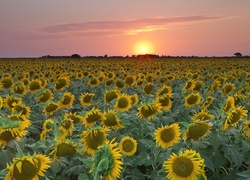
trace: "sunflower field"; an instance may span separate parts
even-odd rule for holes
[[[234,180],[250,179],[250,58],[157,58],[141,57],[139,58],[111,58],[47,59],[43,58],[27,59],[0,59],[0,179],[9,180],[13,179],[18,180],[113,180],[117,179],[130,180],[203,180],[207,179]]]

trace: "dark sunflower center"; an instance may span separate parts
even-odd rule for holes
[[[144,117],[148,117],[155,114],[156,112],[155,108],[149,106],[147,110],[144,106],[143,108],[142,106],[141,113]]]
[[[54,104],[49,104],[46,108],[47,113],[48,112],[52,112],[57,110],[58,106]]]
[[[174,128],[167,128],[169,129],[164,129],[161,133],[161,140],[165,141],[163,142],[168,142],[174,139],[175,133],[173,129]]]
[[[71,101],[71,97],[69,96],[65,96],[63,99],[62,104],[66,105],[70,103]]]
[[[76,149],[71,145],[64,143],[61,144],[57,146],[57,151],[56,155],[59,156],[63,156],[73,154],[76,152]]]
[[[45,91],[40,97],[40,101],[45,102],[50,99],[51,95],[49,92],[50,91]]]
[[[52,130],[53,124],[54,123],[49,122],[47,123],[46,124],[46,129],[50,130],[51,128]]]
[[[177,159],[173,162],[173,172],[178,176],[182,177],[186,177],[190,176],[193,171],[193,164],[191,160],[185,157],[181,157]]]
[[[63,88],[67,85],[67,83],[65,79],[59,79],[57,83],[56,84],[55,88],[58,90],[59,90]]]
[[[154,86],[150,84],[148,86],[147,84],[144,88],[144,90],[146,94],[150,94]]]
[[[159,102],[160,102],[162,106],[168,106],[170,102],[170,98],[167,96],[163,98],[160,98]]]
[[[26,160],[23,160],[22,163],[21,171],[20,173],[18,169],[15,164],[14,167],[13,176],[14,176],[16,180],[30,180],[34,178],[38,173],[39,171],[39,166],[38,168],[36,167],[30,162]]]
[[[86,142],[89,148],[90,147],[92,149],[98,149],[96,148],[104,143],[105,136],[103,132],[97,131],[94,133],[95,132],[91,132],[87,135],[86,140]]]
[[[127,85],[128,84],[131,85],[132,83],[133,85],[134,79],[131,77],[127,77],[125,81]]]
[[[12,136],[11,132],[9,131],[5,131],[0,134],[0,139],[6,141],[7,141],[11,140],[15,138],[15,136]]]
[[[208,126],[204,124],[196,124],[198,125],[194,125],[189,128],[188,134],[188,138],[192,139],[196,139],[195,140],[200,138],[205,135],[208,130]]]
[[[123,150],[126,152],[131,152],[133,150],[134,146],[134,144],[130,141],[132,140],[125,140],[122,145]]]
[[[123,97],[119,99],[118,102],[118,107],[122,108],[126,108],[129,104],[129,102],[127,98],[125,97]]]
[[[34,91],[41,88],[40,83],[36,81],[32,82],[31,82],[30,86],[30,90],[33,91]]]
[[[117,96],[118,95],[114,92],[110,92],[106,94],[106,101],[109,102],[116,98]]]
[[[102,117],[97,113],[93,113],[86,118],[87,122],[94,122],[100,119]]]
[[[90,103],[92,99],[92,96],[90,95],[86,95],[85,97],[84,95],[83,101],[86,103]]]
[[[112,113],[107,113],[105,116],[106,118],[105,122],[104,120],[105,125],[110,126],[118,125],[117,124],[117,123],[115,115]]]
[[[229,124],[233,124],[237,122],[241,119],[241,114],[237,112],[233,112],[231,118],[230,122],[229,123]]]
[[[194,95],[192,95],[187,99],[187,103],[190,104],[195,104],[198,100],[198,96]]]

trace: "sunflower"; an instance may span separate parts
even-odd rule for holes
[[[118,78],[115,82],[115,86],[119,89],[120,89],[124,88],[124,84],[125,85],[123,80],[119,79]]]
[[[195,86],[192,90],[195,92],[202,90],[202,85],[203,87],[202,81],[195,81]]]
[[[92,77],[87,84],[95,87],[96,85],[97,87],[100,83],[99,79],[96,77]]]
[[[80,153],[80,152],[77,147],[76,144],[72,143],[69,139],[65,139],[61,140],[57,140],[57,144],[56,142],[55,147],[50,153],[50,155],[54,154],[54,161],[58,161],[58,157],[59,157],[75,154],[76,152]]]
[[[19,104],[13,103],[14,108],[13,106],[12,111],[12,113],[18,113],[16,114],[27,116],[25,117],[29,118],[31,110],[29,109],[31,108],[22,104]]]
[[[208,97],[207,97],[202,105],[202,109],[207,109],[212,103],[215,98],[210,96]]]
[[[185,104],[183,104],[189,108],[193,108],[192,107],[199,104],[201,100],[202,97],[201,96],[199,93],[194,93],[196,94],[189,94],[189,95],[185,97]]]
[[[76,112],[72,114],[71,112],[69,113],[64,114],[64,119],[69,119],[73,120],[74,125],[75,124],[83,121],[84,118],[81,116],[76,114]]]
[[[95,109],[93,106],[92,110],[87,112],[83,120],[85,126],[88,127],[93,126],[91,125],[96,124],[97,121],[101,119],[103,115],[101,111],[99,109]]]
[[[126,76],[125,81],[126,84],[130,86],[133,86],[135,83],[135,76],[133,75],[128,75],[130,76]]]
[[[132,101],[132,105],[136,105],[139,101],[138,96],[137,94],[132,94],[134,95],[130,95],[130,97]]]
[[[91,172],[95,180],[98,176],[101,177],[102,177],[107,180],[115,180],[119,178],[120,178],[120,176],[122,168],[122,163],[123,165],[122,158],[121,160],[122,155],[117,147],[117,143],[113,139],[107,143],[106,143],[98,148],[98,149],[94,155],[94,160]]]
[[[105,87],[107,88],[108,87],[112,84],[113,84],[114,80],[112,79],[108,79],[105,83]]]
[[[59,105],[58,104],[53,102],[49,102],[49,104],[48,102],[46,106],[45,106],[43,111],[45,115],[50,115],[50,116],[54,114],[55,112],[59,110]]]
[[[3,88],[7,89],[13,86],[14,85],[14,81],[13,83],[12,77],[6,77],[2,79],[1,83]]]
[[[226,83],[223,87],[223,89],[222,87],[223,92],[222,96],[227,95],[231,93],[235,90],[235,84],[230,83]]]
[[[106,134],[107,129],[106,128],[98,127],[93,127],[87,130],[82,133],[82,137],[81,141],[84,145],[84,151],[85,151],[90,155],[94,155],[99,146],[103,145],[107,139],[106,140],[107,132]]]
[[[180,152],[179,156],[178,156],[174,153],[171,154],[169,158],[165,161],[164,162],[163,167],[165,170],[167,174],[167,178],[170,180],[178,180],[176,179],[185,180],[194,180],[199,178],[199,176],[204,176],[205,172],[204,170],[205,166],[204,159],[202,159],[199,153],[193,150],[187,150]]]
[[[28,131],[28,130],[25,129],[28,128],[31,124],[29,120],[21,121],[13,121],[9,119],[0,117],[0,121],[1,119],[0,124],[0,145],[3,149],[5,147],[10,140],[18,140],[24,136],[25,136]]]
[[[46,156],[41,154],[36,154],[32,156],[26,156],[18,157],[13,159],[13,163],[9,165],[10,164],[7,164],[7,168],[8,172],[4,180],[16,179],[17,180],[37,180],[40,178],[37,176],[44,176],[44,172],[50,167],[49,164],[51,162],[49,157]]]
[[[123,94],[119,94],[117,98],[117,102],[115,103],[114,108],[122,112],[128,111],[132,106],[132,101],[129,95]]]
[[[223,107],[223,111],[225,112],[229,112],[231,109],[235,107],[235,105],[234,98],[232,96],[228,96],[228,97]]]
[[[233,99],[234,97],[234,104],[235,106],[239,104],[242,100],[246,98],[244,95],[240,94],[234,94]]]
[[[7,108],[11,111],[15,104],[16,105],[22,104],[22,100],[23,99],[14,97],[11,95],[7,95],[4,100],[4,104],[6,108]]]
[[[61,133],[61,136],[56,137],[59,139],[63,139],[68,135],[70,135],[71,137],[74,126],[73,120],[69,119],[65,119],[67,120],[63,120],[62,124],[60,125],[59,129]]]
[[[17,84],[12,88],[12,92],[19,94],[22,96],[26,93],[26,87],[23,82]]]
[[[169,95],[167,96],[172,97],[172,90],[171,86],[167,85],[163,85],[162,87],[157,90],[156,95],[158,97],[165,95]]]
[[[121,124],[121,123],[119,119],[116,115],[116,112],[113,110],[108,110],[108,112],[104,112],[102,118],[101,117],[102,122],[102,126],[103,125],[108,128],[117,129],[125,127]]]
[[[37,97],[36,102],[46,102],[52,99],[53,98],[53,94],[49,89],[45,89],[42,94],[41,94]]]
[[[164,149],[166,149],[178,142],[180,140],[180,136],[181,134],[179,125],[176,123],[174,123],[169,126],[164,126],[160,128],[159,128],[154,132],[155,138],[157,145],[163,148]]]
[[[161,112],[161,108],[162,108],[160,104],[152,103],[154,104],[142,104],[141,102],[141,106],[138,109],[137,117],[138,116],[141,120],[144,117],[145,118],[149,120],[150,120],[159,113]]]
[[[82,94],[80,98],[80,102],[82,106],[90,106],[92,104],[92,100],[95,95],[96,94],[90,93],[85,93],[83,94]]]
[[[224,130],[228,129],[229,126],[236,126],[240,120],[241,120],[245,117],[247,116],[248,110],[245,110],[244,107],[240,106],[235,108],[234,108],[229,112],[228,113],[225,121],[223,122],[222,127],[221,129]]]
[[[146,94],[150,94],[151,92],[155,86],[155,85],[150,82],[143,87],[143,92]]]
[[[210,94],[214,92],[217,88],[221,86],[220,82],[216,81],[212,83],[209,88],[207,92],[207,94]]]
[[[119,148],[122,154],[123,153],[125,155],[130,156],[134,155],[137,150],[137,141],[134,139],[128,136],[126,136],[122,138],[120,143]]]
[[[214,117],[211,113],[210,115],[209,112],[203,109],[203,110],[193,115],[192,118],[193,121],[205,121],[211,119],[215,118]]]
[[[165,94],[166,95],[159,96],[155,99],[155,103],[158,104],[160,104],[163,110],[170,110],[172,107],[172,102],[169,95]]]
[[[73,103],[75,99],[75,95],[69,92],[65,92],[63,95],[62,99],[59,101],[59,104],[60,108],[68,108],[73,105]]]
[[[110,103],[110,102],[118,97],[119,91],[115,90],[109,90],[108,92],[107,90],[104,96],[104,101],[106,104]]]
[[[203,121],[197,121],[195,122],[191,125],[190,126],[187,130],[184,136],[184,140],[188,139],[193,140],[201,139],[205,137],[210,131],[210,129],[212,125],[212,123],[210,123],[207,121],[201,120]]]
[[[243,126],[241,130],[243,134],[244,132],[243,137],[245,137],[245,139],[249,139],[250,137],[250,120],[246,120],[243,124]]]
[[[195,81],[193,79],[189,79],[191,80],[188,80],[185,84],[183,88],[183,92],[186,93],[186,91],[189,91],[187,90],[192,91],[195,87]]]
[[[42,82],[40,80],[36,79],[34,80],[33,80],[29,83],[28,88],[28,89],[31,93],[35,93],[44,87],[42,87]]]
[[[43,129],[40,135],[40,139],[43,140],[47,139],[46,138],[46,133],[51,131],[53,129],[54,125],[54,120],[52,119],[48,119],[44,121],[43,125]]]
[[[59,91],[69,86],[70,82],[70,78],[68,77],[59,77],[56,81],[54,88],[54,91]]]

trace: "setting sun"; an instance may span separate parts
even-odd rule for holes
[[[146,41],[141,41],[137,43],[136,43],[134,47],[134,53],[139,54],[152,54],[154,53],[154,49],[152,44],[150,42]]]
[[[141,51],[142,53],[146,53],[146,49],[147,50],[145,47],[141,47]]]

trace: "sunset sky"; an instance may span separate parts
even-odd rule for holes
[[[107,54],[108,56],[119,55],[123,56],[144,53],[163,55],[180,56],[231,56],[236,52],[240,52],[244,55],[250,55],[250,0],[158,0],[105,0],[101,1],[97,0],[92,1],[86,0],[0,0],[0,57],[38,57],[46,55],[70,55],[76,53],[82,56],[89,56],[93,55],[98,56]]]

